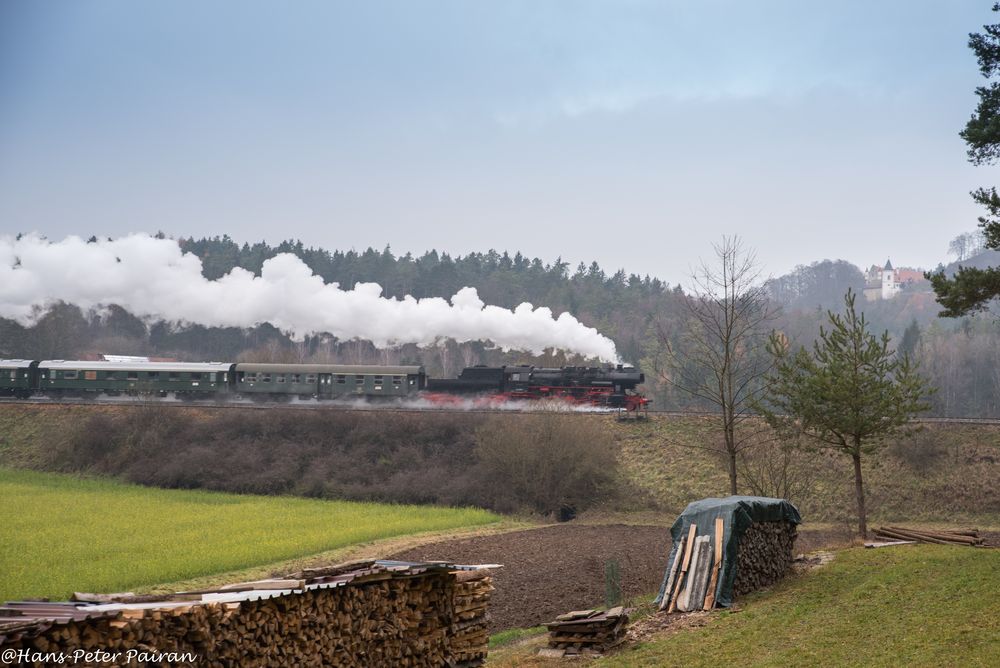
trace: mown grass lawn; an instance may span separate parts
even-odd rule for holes
[[[107,481],[0,468],[0,601],[32,597],[66,598],[74,591],[124,591],[277,562],[364,542],[403,535],[483,525],[499,521],[501,517],[481,509],[345,502],[285,497],[267,497],[196,491],[155,489]]]
[[[603,659],[598,665],[625,666],[1000,666],[1000,550],[923,545],[871,550],[853,549],[840,552],[833,563],[805,576],[791,578],[771,591],[746,598],[739,613],[718,613],[706,627],[669,634]]]

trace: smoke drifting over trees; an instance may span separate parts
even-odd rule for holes
[[[213,281],[203,275],[201,258],[183,251],[175,241],[133,234],[116,240],[86,242],[76,236],[54,243],[35,236],[0,239],[0,314],[24,324],[34,324],[44,307],[60,301],[89,309],[115,304],[142,318],[217,327],[252,327],[266,322],[298,338],[321,331],[343,339],[365,339],[379,346],[413,343],[427,345],[446,338],[459,342],[487,340],[501,348],[541,353],[550,347],[608,361],[619,359],[613,342],[566,312],[556,317],[550,309],[522,303],[511,310],[482,303],[475,288],[461,287],[449,301],[438,297],[390,299],[382,296],[382,287],[375,283],[359,283],[349,290],[327,283],[294,254],[282,253],[263,261],[259,276],[238,266]]]

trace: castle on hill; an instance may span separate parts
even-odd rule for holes
[[[923,286],[928,283],[922,270],[907,268],[895,269],[888,258],[883,268],[873,264],[865,273],[865,281],[864,296],[867,301],[874,301],[893,298],[905,289]]]

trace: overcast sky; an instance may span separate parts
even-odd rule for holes
[[[391,246],[396,251],[510,249],[551,260],[559,256],[679,281],[721,235],[739,233],[756,249],[768,272],[778,276],[797,264],[825,258],[929,267],[945,259],[949,239],[976,226],[969,189],[1000,181],[999,169],[969,166],[958,132],[972,111],[980,78],[966,35],[995,19],[990,0],[786,1],[341,2],[7,1],[0,3],[0,232],[38,231],[53,238],[163,231],[173,236],[229,234],[238,240],[301,238],[305,243],[340,249]]]

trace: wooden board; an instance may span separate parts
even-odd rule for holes
[[[721,568],[723,554],[722,553],[723,544],[724,522],[723,518],[719,517],[715,522],[714,551],[714,565],[705,598],[704,610],[711,610],[714,606],[717,586]]]
[[[659,610],[663,610],[668,607],[672,598],[674,582],[676,577],[685,547],[686,541],[686,536],[682,536],[676,555],[672,562],[661,602],[660,601]]]
[[[675,586],[674,596],[667,613],[672,613],[676,608],[676,598],[681,588],[682,582],[687,571],[697,532],[696,524],[692,523],[690,527],[681,568]]]
[[[696,539],[691,562],[688,569],[687,584],[679,597],[677,606],[678,610],[685,612],[702,609],[704,599],[704,594],[709,577],[711,547],[709,543],[709,536],[703,536]]]
[[[556,621],[565,621],[586,618],[594,616],[598,614],[597,610],[590,609],[588,610],[572,611],[556,617]]]

